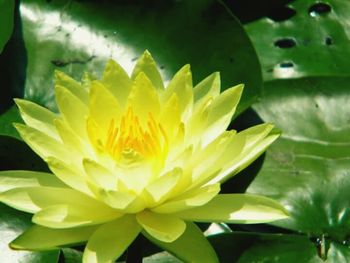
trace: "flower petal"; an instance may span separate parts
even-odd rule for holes
[[[170,82],[165,91],[163,95],[163,102],[167,101],[174,93],[179,97],[179,103],[180,111],[182,114],[183,119],[187,119],[190,115],[193,103],[193,95],[192,76],[189,65],[186,65],[178,71]]]
[[[11,248],[15,249],[32,250],[40,250],[38,251],[56,249],[62,246],[73,245],[78,245],[88,240],[89,238],[97,228],[99,226],[90,226],[77,228],[67,229],[55,229],[34,225],[27,230],[22,234],[10,243]]]
[[[133,110],[137,117],[140,119],[141,123],[147,124],[147,119],[148,121],[150,112],[154,118],[157,119],[160,112],[160,103],[158,95],[155,88],[152,83],[145,74],[142,72],[139,73],[135,79],[134,84],[128,98],[128,104]]]
[[[128,96],[132,86],[132,81],[124,70],[119,64],[112,60],[109,60],[106,65],[105,69],[103,73],[102,83],[118,100],[122,108],[123,106],[124,108]]]
[[[135,80],[135,79],[139,73],[143,72],[148,78],[156,88],[161,90],[164,89],[163,81],[157,67],[156,63],[150,53],[146,50],[138,60],[133,70],[131,77],[131,79]]]
[[[235,111],[241,96],[243,89],[243,85],[238,85],[226,90],[214,99],[212,103],[208,106],[208,111],[203,133],[202,132],[201,138],[202,144],[205,146],[226,130],[228,126]]]
[[[166,100],[162,106],[160,117],[159,116],[160,122],[166,133],[169,138],[170,144],[172,141],[171,139],[175,137],[179,126],[181,122],[181,113],[179,105],[179,100],[178,96],[174,93],[173,94],[167,101]]]
[[[145,189],[150,195],[153,199],[153,203],[156,204],[163,201],[165,199],[171,195],[172,191],[172,190],[176,185],[178,181],[182,174],[182,170],[178,168],[175,168],[169,172],[154,181],[148,185]]]
[[[90,238],[84,251],[83,258],[83,262],[86,263],[114,262],[118,257],[120,257],[127,248],[137,236],[140,232],[141,228],[136,221],[134,216],[130,215],[127,215],[115,220],[111,222],[105,224],[99,227]]]
[[[178,238],[184,233],[186,226],[185,222],[176,217],[169,215],[158,214],[146,210],[137,214],[136,218],[139,224],[153,237],[163,242],[172,242]]]
[[[177,216],[185,220],[201,222],[221,222],[241,224],[242,223],[248,224],[249,223],[261,223],[270,222],[276,220],[288,218],[288,212],[277,202],[271,199],[262,196],[246,194],[220,194],[212,199],[212,200],[203,206],[198,207],[182,211],[175,214]]]
[[[107,211],[114,210],[110,208],[103,203],[75,190],[68,188],[44,187],[21,187],[23,188],[18,188],[7,191],[0,194],[0,201],[10,206],[23,211],[33,213],[37,212],[44,208],[55,205],[64,204],[68,204],[83,207],[93,213],[97,211]]]
[[[113,120],[115,124],[119,124],[120,118],[121,120],[122,111],[120,107],[118,100],[102,83],[97,81],[93,81],[91,85],[90,95],[89,110],[89,117],[93,119],[97,125],[101,128],[101,130],[107,131],[109,127],[112,120]]]
[[[0,171],[0,193],[13,189],[23,187],[47,186],[55,187],[59,187],[66,188],[67,186],[63,183],[55,176],[52,174],[40,172],[25,171],[15,170],[10,171]]]
[[[60,112],[63,118],[69,125],[72,129],[74,131],[82,138],[86,138],[86,119],[88,115],[88,109],[87,105],[83,103],[83,102],[67,89],[62,86],[56,86],[55,88],[56,102]]]
[[[152,242],[163,249],[171,253],[181,260],[185,262],[191,262],[212,263],[219,262],[215,251],[196,224],[190,222],[186,222],[186,229],[184,233],[177,239],[171,243],[167,242],[163,242],[153,237],[145,232],[144,235]]]
[[[195,190],[192,190],[182,195],[177,197],[176,199],[170,200],[161,205],[151,209],[154,212],[164,214],[173,213],[184,210],[192,208],[197,206],[201,206],[205,204],[211,200],[219,193],[220,189],[220,184],[209,185]]]
[[[116,218],[123,216],[123,214],[115,211],[111,209],[106,209],[102,207],[99,209],[79,205],[63,204],[45,207],[34,215],[32,219],[33,222],[39,225],[52,228],[68,228],[99,224],[110,221]]]
[[[81,84],[63,72],[56,70],[55,73],[55,85],[62,86],[69,90],[70,92],[82,102],[87,105],[89,98],[87,90],[83,88]]]
[[[53,157],[47,157],[46,161],[51,171],[63,182],[74,189],[80,191],[89,195],[93,195],[87,184],[86,179],[82,174],[77,168],[62,161]]]
[[[47,109],[36,104],[32,102],[20,99],[14,99],[20,111],[21,116],[26,124],[29,126],[34,127],[55,139],[58,139],[58,135],[55,128],[54,123],[55,118],[59,116],[52,112]]]
[[[31,148],[35,152],[43,159],[45,159],[50,156],[53,156],[59,159],[64,159],[69,158],[73,160],[77,157],[73,154],[68,150],[67,150],[61,142],[56,140],[40,131],[34,128],[24,125],[16,123],[14,125],[17,130],[22,138]]]
[[[110,190],[114,191],[117,190],[117,186],[118,182],[117,176],[110,171],[109,170],[98,163],[92,160],[88,159],[84,159],[83,162],[83,166],[88,177],[91,180],[99,187],[105,190]]]
[[[214,72],[199,83],[195,86],[193,90],[194,96],[194,108],[198,107],[200,105],[204,102],[209,98],[213,98],[217,97],[220,93],[220,73],[218,72]]]
[[[65,146],[69,148],[69,150],[74,152],[76,154],[84,154],[88,152],[88,147],[86,147],[86,143],[83,143],[81,139],[79,137],[69,126],[66,122],[61,119],[56,119],[54,122],[57,131],[61,139]]]

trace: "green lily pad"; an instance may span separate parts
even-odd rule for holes
[[[5,135],[14,137],[20,139],[20,137],[13,125],[13,123],[22,123],[23,121],[19,113],[17,106],[13,106],[0,116],[0,135]]]
[[[307,76],[328,75],[349,75],[350,71],[350,64],[349,60],[350,52],[350,37],[349,22],[350,2],[346,0],[331,0],[325,1],[303,0],[298,0],[289,4],[285,9],[294,12],[290,17],[287,12],[284,20],[282,16],[276,21],[270,18],[263,18],[246,25],[246,29],[252,40],[259,56],[263,69],[263,76],[265,80],[270,80],[276,78],[293,78]]]
[[[26,251],[18,251],[10,249],[8,245],[11,241],[17,237],[17,236],[31,225],[31,215],[15,210],[4,205],[0,203],[0,251],[1,249],[0,258],[0,262],[16,263],[20,262],[31,263],[44,263],[51,262],[53,263],[58,262],[59,251],[32,252]]]
[[[292,218],[275,223],[275,224],[304,234],[316,240],[324,239],[330,244],[340,244],[332,248],[342,255],[350,253],[347,243],[350,236],[350,144],[350,109],[348,88],[350,81],[349,77],[321,77],[317,78],[306,78],[291,80],[278,80],[267,82],[265,86],[266,95],[259,104],[254,107],[257,112],[266,122],[272,122],[283,131],[281,138],[271,146],[267,152],[265,161],[261,171],[248,189],[248,192],[262,194],[273,198],[283,203],[290,212]]]
[[[13,18],[15,2],[14,0],[0,0],[0,23],[1,27],[0,34],[0,53],[1,53],[5,45],[9,39],[11,35],[13,28]]]
[[[55,104],[53,96],[53,73],[55,69],[62,70],[79,80],[82,74],[86,70],[96,76],[99,76],[107,59],[111,57],[121,63],[129,73],[138,56],[146,49],[151,52],[159,64],[164,79],[167,80],[186,63],[191,63],[195,84],[214,71],[220,71],[222,76],[222,88],[225,89],[239,83],[245,83],[246,87],[242,101],[240,105],[239,112],[248,107],[259,96],[262,83],[260,66],[254,49],[245,31],[238,21],[230,15],[224,7],[216,1],[104,1],[100,2],[86,1],[67,1],[23,0],[20,7],[23,24],[23,34],[28,57],[28,64],[25,91],[25,97],[42,105],[55,109]]]
[[[253,262],[258,263],[274,262],[279,263],[310,262],[319,263],[324,262],[317,256],[317,250],[314,244],[312,244],[306,236],[291,234],[271,234],[259,233],[237,232],[231,232],[209,236],[210,241],[216,250],[220,259],[220,262],[225,263],[237,262],[238,263],[249,263]]]

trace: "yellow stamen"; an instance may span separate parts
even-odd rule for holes
[[[114,159],[119,160],[123,152],[129,152],[131,151],[136,153],[143,158],[160,158],[162,160],[168,149],[168,139],[165,132],[160,123],[157,123],[152,114],[149,113],[146,127],[142,127],[137,116],[134,115],[133,109],[129,107],[125,115],[121,119],[119,125],[116,125],[115,121],[111,120],[107,133],[107,137],[104,146],[105,151],[109,153]]]

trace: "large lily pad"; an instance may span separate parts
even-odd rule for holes
[[[290,210],[291,216],[290,220],[285,220],[275,224],[307,235],[315,240],[323,240],[337,251],[332,254],[349,255],[348,239],[350,235],[350,141],[350,99],[349,88],[350,78],[322,77],[324,78],[307,78],[292,80],[282,80],[267,82],[265,86],[266,96],[255,108],[261,117],[266,121],[275,123],[283,132],[282,136],[267,152],[265,163],[256,179],[248,189],[249,192],[263,194],[279,200]]]
[[[23,0],[20,7],[24,37],[28,58],[27,76],[25,90],[25,97],[51,108],[55,108],[53,93],[53,73],[55,69],[61,69],[79,80],[84,70],[90,71],[94,75],[99,76],[108,57],[112,57],[122,64],[129,72],[137,57],[147,48],[159,63],[165,80],[169,79],[181,66],[187,63],[191,63],[195,84],[213,71],[220,71],[222,75],[222,85],[224,89],[239,83],[245,83],[246,87],[244,95],[239,111],[250,105],[259,95],[261,87],[261,75],[260,66],[255,52],[243,28],[237,20],[231,16],[223,6],[216,1],[103,1],[67,1]]]
[[[22,232],[30,226],[30,215],[13,209],[6,206],[0,203],[0,234],[1,238],[0,247],[1,252],[0,255],[0,262],[13,263],[23,262],[28,263],[45,263],[50,262],[54,263],[58,261],[59,251],[34,252],[22,251],[16,251],[9,248],[8,243],[14,239]]]
[[[263,69],[263,75],[265,80],[270,80],[276,78],[291,78],[307,76],[328,75],[348,75],[350,72],[350,64],[349,60],[350,52],[350,37],[349,22],[350,2],[346,0],[333,0],[325,1],[303,0],[296,0],[281,10],[279,19],[275,20],[266,17],[246,25],[246,29],[252,40],[259,56]]]
[[[1,27],[0,34],[0,53],[2,52],[3,48],[9,39],[11,35],[13,28],[13,18],[15,1],[13,0],[0,0],[0,23]]]

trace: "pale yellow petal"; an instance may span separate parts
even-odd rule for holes
[[[185,222],[173,216],[154,213],[146,210],[137,214],[136,218],[138,222],[146,231],[149,234],[156,239],[165,242],[173,242],[183,234],[186,228]]]
[[[89,117],[93,119],[98,126],[107,133],[107,131],[112,121],[116,124],[119,124],[121,118],[122,112],[120,105],[117,99],[102,83],[97,81],[93,81],[91,86],[89,108]]]
[[[77,157],[71,153],[62,143],[43,133],[39,131],[34,128],[24,125],[20,124],[14,124],[15,127],[23,139],[41,158],[45,159],[48,157],[55,157],[58,159],[71,159],[73,160]]]
[[[117,190],[118,179],[116,174],[114,174],[109,170],[105,167],[98,163],[90,159],[84,159],[83,161],[83,165],[86,173],[89,179],[93,181],[96,185],[105,190],[110,190],[114,191]]]
[[[198,189],[192,190],[180,196],[176,197],[176,199],[170,200],[159,206],[152,208],[151,210],[157,213],[165,214],[172,213],[198,206],[202,206],[208,202],[218,194],[220,190],[220,184],[215,184],[207,186]]]
[[[72,189],[68,188],[46,187],[21,187],[4,192],[0,194],[0,201],[10,206],[23,211],[33,213],[37,212],[44,208],[55,205],[64,204],[69,204],[75,206],[79,206],[84,207],[92,212],[96,212],[100,210],[109,210],[107,211],[113,210],[103,203],[82,193]]]
[[[153,200],[153,203],[156,204],[162,202],[168,197],[172,194],[172,190],[176,185],[182,174],[182,170],[178,168],[176,168],[163,175],[159,178],[155,180],[146,187],[145,190],[149,193]]]
[[[88,109],[87,105],[82,102],[72,93],[67,89],[61,86],[56,86],[55,89],[56,101],[60,112],[63,118],[69,125],[75,133],[77,133],[80,137],[85,138],[87,137],[86,130],[86,121],[88,114]]]
[[[92,234],[96,230],[98,226],[91,226],[75,228],[67,229],[56,229],[48,228],[36,225],[33,225],[27,230],[22,234],[10,243],[10,247],[14,249],[29,250],[41,251],[46,250],[50,250],[57,249],[63,246],[71,245],[72,246],[81,244],[89,239]]]
[[[270,222],[276,220],[288,218],[288,212],[277,202],[271,199],[261,196],[245,194],[220,194],[208,203],[203,206],[178,212],[176,215],[186,220],[201,222],[223,222],[240,224],[245,223],[261,223]]]
[[[143,72],[157,89],[161,90],[164,89],[163,81],[161,77],[160,72],[158,71],[156,63],[149,52],[146,50],[138,60],[133,70],[131,77],[134,81],[135,79],[139,73]]]
[[[104,224],[98,228],[96,232],[91,236],[85,248],[83,256],[83,263],[104,263],[115,262],[123,253],[137,236],[140,232],[141,228],[136,221],[134,215],[127,215],[111,222]]]
[[[243,85],[238,85],[234,87],[226,90],[217,97],[213,101],[208,108],[208,113],[207,117],[201,138],[202,144],[205,145],[209,143],[226,130],[231,120],[241,96],[243,89]]]
[[[86,226],[91,225],[95,225],[107,222],[123,216],[123,214],[111,209],[99,208],[91,208],[87,206],[67,204],[59,204],[46,207],[39,211],[33,216],[32,221],[36,224],[43,226],[57,229],[72,228]]]
[[[61,187],[65,188],[68,187],[55,176],[55,175],[48,173],[32,171],[11,170],[9,171],[0,171],[0,193],[13,189],[23,187],[46,186],[57,187]]]
[[[32,102],[20,99],[14,99],[20,111],[21,116],[26,124],[39,130],[43,132],[56,140],[58,137],[58,135],[54,125],[54,120],[59,116],[45,108],[38,105]]]
[[[203,80],[195,86],[193,90],[194,96],[194,108],[198,107],[201,104],[209,98],[213,98],[217,97],[220,93],[220,83],[221,85],[220,78],[220,74],[219,72],[215,72],[210,75]]]
[[[146,124],[150,114],[157,120],[160,113],[160,103],[157,91],[156,90],[152,83],[144,73],[140,72],[134,80],[134,84],[128,98],[128,106],[132,108],[135,114],[136,114],[140,121]]]
[[[183,120],[188,118],[191,113],[192,108],[193,104],[193,95],[192,76],[189,65],[186,65],[180,69],[175,75],[165,90],[162,99],[163,102],[167,101],[174,93],[178,96],[179,100],[179,105],[181,114]]]
[[[132,82],[128,75],[127,74],[121,66],[113,60],[108,60],[107,64],[103,73],[102,83],[118,100],[122,108],[126,105],[127,99],[128,96],[132,86]]]
[[[70,92],[82,102],[87,105],[88,101],[88,91],[78,82],[63,72],[56,70],[55,73],[55,85],[62,86],[69,90]]]
[[[78,167],[74,167],[74,165],[68,164],[60,160],[53,157],[48,157],[46,161],[51,171],[63,182],[67,185],[77,190],[87,194],[91,196],[93,195],[92,192],[88,186],[86,180],[86,178],[83,173]]]

